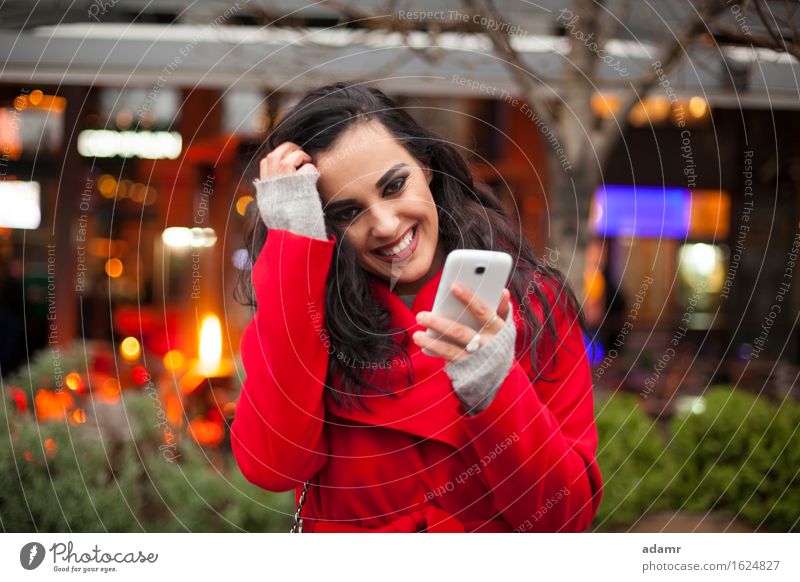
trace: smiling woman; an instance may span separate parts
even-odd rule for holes
[[[319,159],[324,169],[317,184],[326,216],[341,230],[356,254],[362,267],[376,276],[395,281],[395,290],[402,294],[414,294],[443,266],[443,250],[438,237],[439,226],[437,208],[429,186],[432,180],[432,169],[423,166],[375,119],[357,124],[338,138],[336,147],[349,153],[336,164],[326,164],[326,159],[335,153],[320,154]]]
[[[538,260],[528,240],[510,229],[495,195],[475,181],[458,149],[419,125],[378,88],[339,82],[308,93],[269,135],[256,186],[259,215],[251,232],[252,278],[241,289],[258,309],[242,338],[241,352],[247,374],[232,427],[232,448],[243,474],[255,484],[273,491],[296,489],[306,531],[580,531],[588,527],[598,507],[603,486],[595,460],[596,442],[590,375],[575,298],[560,273]],[[447,253],[462,248],[506,251],[516,259],[511,283],[498,307],[484,305],[467,290],[452,290],[481,325],[479,349],[464,339],[475,336],[454,322],[429,314]],[[425,327],[438,329],[456,344],[427,337]]]

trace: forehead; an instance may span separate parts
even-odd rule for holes
[[[342,133],[330,150],[317,156],[316,165],[320,173],[318,184],[321,196],[326,199],[355,196],[359,193],[375,191],[375,182],[392,166],[401,162],[416,165],[413,156],[378,122],[359,123]]]

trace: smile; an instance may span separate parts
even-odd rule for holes
[[[419,237],[418,234],[419,229],[417,223],[402,236],[398,242],[375,249],[372,252],[376,257],[385,262],[392,262],[406,259],[411,256],[416,249]]]

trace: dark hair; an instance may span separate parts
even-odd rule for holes
[[[257,161],[282,143],[289,141],[297,144],[315,160],[319,153],[328,152],[342,133],[356,124],[376,120],[417,160],[432,170],[431,191],[439,213],[439,238],[445,253],[461,248],[504,250],[516,259],[509,289],[519,304],[528,303],[527,294],[532,291],[541,304],[544,321],[539,321],[533,309],[524,309],[524,345],[526,350],[530,341],[532,369],[537,378],[547,379],[541,373],[537,355],[541,331],[554,348],[558,341],[552,310],[555,306],[543,290],[547,286],[556,302],[563,301],[577,315],[581,329],[586,328],[575,297],[561,272],[536,258],[532,244],[520,233],[511,228],[499,200],[487,185],[475,181],[464,158],[452,144],[418,124],[403,108],[376,87],[354,82],[338,82],[309,92],[286,113],[272,130],[258,154]],[[385,363],[398,356],[409,364],[407,349],[410,339],[404,329],[389,329],[391,313],[373,294],[370,283],[375,276],[359,266],[356,254],[335,223],[326,217],[326,227],[337,239],[326,285],[325,325],[335,357],[330,357],[326,385],[336,402],[348,406],[353,398],[366,409],[363,399],[365,389],[394,394],[369,380],[375,377],[366,366],[353,366],[353,362]],[[252,265],[263,247],[268,229],[255,211],[247,236]],[[249,269],[242,272],[239,294],[246,304],[256,307]],[[334,376],[342,379],[340,390],[332,386]]]

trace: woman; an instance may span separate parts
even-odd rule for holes
[[[260,180],[255,181],[259,214],[252,237],[252,283],[257,309],[240,342],[246,376],[232,427],[232,449],[242,472],[252,483],[272,491],[296,490],[296,500],[310,478],[302,511],[304,531],[468,532],[583,531],[589,526],[601,499],[602,481],[595,459],[596,440],[590,376],[575,299],[559,273],[538,261],[529,242],[509,228],[496,196],[475,182],[457,148],[428,132],[379,90],[359,84],[338,83],[309,92],[286,114],[265,144],[270,153],[260,162]],[[496,312],[463,290],[453,290],[483,325],[477,351],[465,349],[475,337],[475,332],[430,313],[446,254],[459,247],[508,251],[516,260],[511,282]],[[427,337],[426,327],[446,334],[450,342]]]

